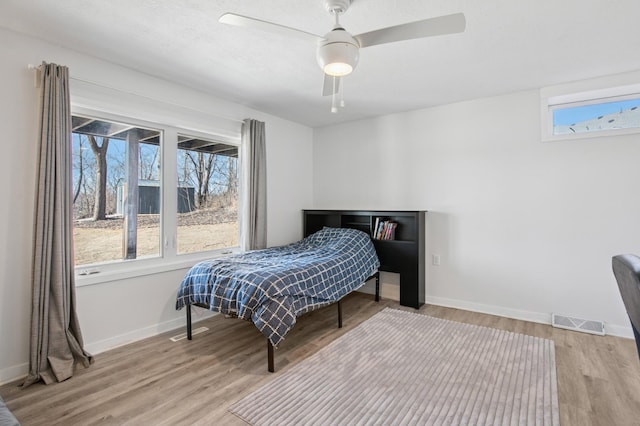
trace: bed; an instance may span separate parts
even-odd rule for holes
[[[191,306],[195,305],[252,322],[268,340],[268,371],[274,372],[273,349],[278,346],[296,323],[296,318],[303,314],[336,302],[338,303],[339,323],[341,327],[341,309],[340,300],[347,294],[361,287],[368,279],[376,278],[376,301],[379,293],[378,269],[380,265],[375,249],[368,234],[355,229],[326,227],[295,243],[201,262],[193,266],[184,277],[177,294],[176,309],[187,308],[187,335],[191,340]]]
[[[20,426],[20,424],[16,418],[11,412],[6,405],[2,398],[0,396],[0,425],[5,426]]]

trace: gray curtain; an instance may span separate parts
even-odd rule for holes
[[[266,189],[266,146],[265,123],[250,118],[243,121],[242,132],[242,148],[244,169],[243,174],[245,180],[244,189],[243,224],[242,241],[243,249],[249,250],[266,248],[267,242],[267,212]]]
[[[81,333],[76,312],[72,228],[72,190],[71,121],[68,67],[42,63],[41,70],[39,130],[39,145],[34,230],[30,359],[29,374],[23,386],[42,380],[45,384],[68,379],[73,375],[76,362],[80,362],[87,368],[93,361],[92,356],[84,351]]]

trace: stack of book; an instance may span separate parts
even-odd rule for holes
[[[395,231],[398,223],[387,220],[380,220],[380,218],[376,218],[375,224],[373,232],[372,238],[378,240],[395,240]]]

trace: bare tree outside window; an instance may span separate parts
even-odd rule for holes
[[[178,210],[177,251],[180,254],[238,246],[238,179],[237,172],[238,150],[236,146],[186,135],[179,135],[177,164],[178,170]]]
[[[87,135],[87,138],[92,151],[95,157],[95,174],[96,178],[95,195],[95,199],[93,211],[93,221],[106,220],[106,192],[107,188],[106,184],[107,180],[107,152],[109,144],[109,138],[103,137],[101,138],[101,143],[98,143],[98,138],[93,135]]]
[[[74,188],[74,236],[75,262],[76,266],[123,260],[125,251],[123,235],[133,232],[135,252],[134,258],[160,256],[160,205],[159,164],[161,131],[152,129],[144,129],[125,124],[85,117],[72,116],[73,129],[72,140]],[[131,155],[128,146],[133,143],[137,144],[134,164],[140,165],[134,170],[127,169],[127,155]],[[136,221],[126,221],[126,215],[130,201],[136,203]],[[137,182],[135,190],[131,191],[129,182]],[[133,131],[138,139],[132,141],[129,133]],[[126,194],[138,193],[130,200]]]

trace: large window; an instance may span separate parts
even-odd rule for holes
[[[219,140],[213,135],[194,134],[168,126],[76,114],[72,116],[74,231],[75,263],[81,275],[98,273],[109,267],[136,260],[171,259],[179,255],[229,249],[238,246],[238,144],[227,140]]]

